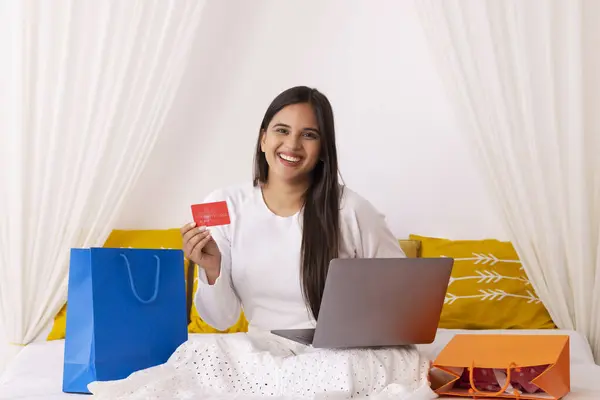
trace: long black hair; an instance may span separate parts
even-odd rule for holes
[[[304,197],[300,272],[304,298],[316,320],[318,316],[330,260],[338,257],[339,250],[340,228],[339,216],[341,191],[338,178],[338,167],[333,110],[326,96],[315,89],[304,86],[299,86],[288,89],[277,96],[268,107],[261,124],[256,149],[254,165],[254,187],[266,183],[268,179],[269,168],[265,155],[261,149],[261,139],[274,115],[288,105],[306,103],[312,106],[317,121],[321,139],[321,150],[320,159],[312,172],[311,183]]]

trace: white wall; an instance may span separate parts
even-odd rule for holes
[[[251,179],[253,150],[260,122],[269,103],[281,90],[300,84],[316,87],[328,95],[334,107],[341,169],[345,182],[368,199],[387,216],[391,227],[399,238],[414,233],[460,238],[487,237],[505,238],[469,149],[451,114],[410,1],[339,0],[285,1],[215,1],[208,1],[189,70],[163,136],[118,223],[119,228],[161,228],[178,226],[190,220],[189,204],[199,201],[214,188]]]

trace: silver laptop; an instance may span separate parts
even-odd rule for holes
[[[431,343],[435,338],[454,261],[452,258],[354,258],[350,259],[335,259],[331,261],[327,277],[316,329],[273,330],[273,334],[304,344],[319,348],[381,347]]]

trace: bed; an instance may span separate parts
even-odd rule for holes
[[[62,365],[64,341],[59,340],[48,342],[37,342],[26,347],[9,366],[0,379],[0,399],[31,400],[36,399],[57,400],[81,398],[81,395],[66,394],[61,392],[62,376]],[[595,364],[590,348],[586,340],[576,332],[560,330],[513,330],[509,331],[497,330],[477,331],[488,335],[492,333],[547,334],[570,334],[572,393],[565,398],[569,400],[600,400],[600,366]],[[450,340],[456,333],[473,333],[473,331],[451,330],[439,329],[435,342],[428,345],[421,345],[420,349],[432,359]]]

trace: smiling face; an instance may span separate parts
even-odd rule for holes
[[[273,116],[266,130],[262,131],[261,142],[261,150],[264,154],[269,167],[269,179],[276,179],[290,183],[301,183],[307,181],[319,160],[321,151],[321,138],[318,123],[312,106],[307,103],[299,103],[286,106]]]

